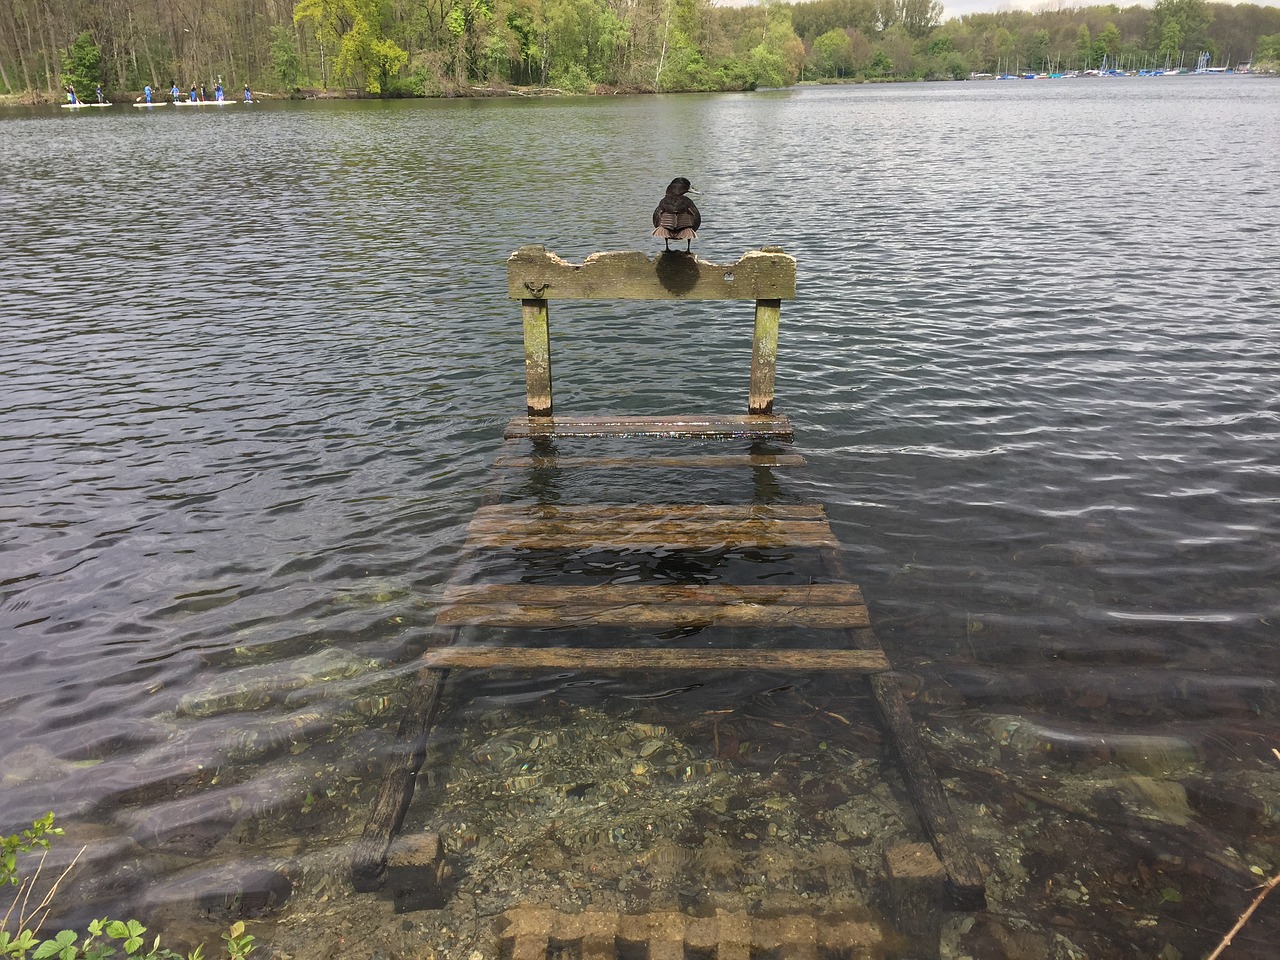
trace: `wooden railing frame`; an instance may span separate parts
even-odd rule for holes
[[[796,260],[777,246],[745,253],[735,264],[713,264],[685,252],[665,251],[653,259],[640,252],[612,252],[592,254],[580,264],[569,263],[537,244],[515,250],[508,261],[508,296],[521,301],[525,347],[527,410],[529,417],[550,418],[553,414],[551,350],[549,307],[550,299],[724,300],[750,300],[755,302],[753,348],[748,403],[748,415],[771,415],[773,406],[781,301],[796,297]]]

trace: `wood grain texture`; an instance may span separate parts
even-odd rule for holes
[[[663,628],[698,624],[732,626],[835,629],[869,627],[869,615],[856,584],[784,585],[695,585],[547,586],[531,584],[498,584],[448,588],[442,606],[437,612],[438,625],[482,625],[502,627],[575,627],[593,625],[633,625]]]
[[[806,462],[800,454],[761,455],[743,454],[635,457],[637,456],[599,457],[551,454],[522,456],[508,455],[496,457],[492,465],[496,469],[705,469],[796,467],[804,466]]]
[[[786,416],[672,414],[663,416],[615,416],[603,415],[572,417],[521,417],[510,420],[504,435],[505,439],[572,437],[650,437],[771,440],[790,442],[795,432]]]
[[[745,505],[719,506],[677,505],[575,506],[490,506],[479,509],[467,529],[467,548],[588,549],[630,549],[653,548],[709,549],[745,547],[780,548],[832,548],[838,545],[820,505]]]
[[[861,674],[881,673],[890,669],[883,651],[804,649],[656,649],[549,647],[453,647],[429,650],[423,657],[423,665],[435,669],[549,669],[654,670],[762,670],[839,671]]]
[[[508,260],[508,295],[513,299],[531,299],[762,300],[794,299],[796,286],[796,260],[775,246],[745,253],[735,264],[713,264],[685,252],[666,251],[652,258],[639,251],[594,253],[579,264],[568,262],[536,244],[517,249]]]
[[[775,377],[781,301],[777,300],[758,300],[756,306],[752,361],[749,389],[748,413],[752,415],[770,415],[773,411]]]
[[[525,298],[522,302],[522,313],[525,349],[526,367],[527,412],[530,417],[550,417],[552,413],[552,388],[548,305],[546,300]]]

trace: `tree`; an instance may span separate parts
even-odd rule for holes
[[[1159,57],[1170,63],[1178,59],[1183,48],[1184,38],[1182,30],[1176,20],[1170,19],[1165,22],[1157,51]]]
[[[327,76],[324,65],[326,47],[332,49],[336,44],[336,54],[332,61],[332,77],[341,82],[363,81],[365,92],[376,94],[385,92],[392,80],[408,62],[408,53],[384,35],[383,16],[379,0],[301,0],[294,9],[294,23],[312,22],[321,44],[322,72]]]
[[[1088,25],[1083,23],[1078,30],[1074,48],[1082,69],[1088,70],[1092,64],[1093,43]]]
[[[893,63],[883,48],[878,47],[875,52],[868,67],[868,75],[874,77],[884,77],[888,75],[893,68]]]
[[[1211,45],[1208,29],[1214,17],[1205,0],[1158,0],[1153,11],[1151,25],[1150,46],[1159,49],[1163,54],[1166,41],[1176,35],[1179,39],[1178,46],[1171,52],[1175,55],[1184,48],[1195,50],[1209,49]],[[1177,30],[1176,34],[1170,30],[1171,25]]]
[[[1035,69],[1045,69],[1048,64],[1050,36],[1048,30],[1041,29],[1034,32],[1027,41],[1026,50],[1028,67]]]
[[[1112,22],[1107,22],[1102,31],[1095,42],[1094,51],[1094,58],[1100,63],[1106,57],[1109,64],[1113,69],[1122,45],[1122,39],[1118,27]]]
[[[81,96],[85,95],[103,80],[101,65],[101,51],[88,31],[80,33],[61,59],[61,76],[63,84],[72,83],[79,91]]]
[[[832,29],[814,40],[814,52],[817,57],[817,64],[820,74],[825,77],[842,77],[853,69],[853,47],[849,35],[842,29]]]
[[[271,33],[272,39],[270,49],[272,71],[283,87],[292,91],[298,87],[302,69],[301,59],[292,32],[282,25],[273,26]]]

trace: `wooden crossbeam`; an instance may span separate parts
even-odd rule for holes
[[[736,439],[752,439],[790,442],[795,434],[787,417],[778,415],[677,414],[658,416],[592,416],[570,417],[545,415],[513,418],[504,432],[505,439],[634,437]]]
[[[428,650],[422,657],[423,666],[435,669],[461,668],[476,669],[557,669],[640,670],[751,670],[839,671],[866,674],[886,672],[891,668],[883,651],[848,649],[665,648],[495,647],[467,647],[451,646]]]
[[[635,457],[601,457],[546,455],[516,456],[498,456],[492,465],[496,469],[568,469],[704,468],[708,469],[746,467],[753,468],[796,467],[806,465],[803,456],[796,454],[769,455],[727,454],[726,455]]]
[[[527,245],[514,252],[508,260],[508,295],[515,300],[542,299],[741,300],[778,300],[795,298],[797,260],[774,246],[746,253],[734,264],[715,264],[682,252],[664,252],[652,258],[637,250],[594,253],[579,264],[566,261],[539,245]]]
[[[437,612],[438,625],[483,625],[499,627],[536,627],[604,625],[634,625],[663,628],[698,624],[732,626],[831,628],[860,628],[869,626],[869,615],[856,584],[774,585],[702,585],[546,586],[530,584],[500,584],[456,587],[446,591],[443,605]]]
[[[481,507],[468,527],[467,548],[584,549],[638,549],[643,548],[712,549],[746,547],[769,548],[835,548],[838,544],[820,506],[734,506],[712,507],[653,505],[607,507],[501,506]]]

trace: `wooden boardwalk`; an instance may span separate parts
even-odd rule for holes
[[[400,752],[391,765],[352,863],[357,889],[376,889],[382,881],[391,842],[405,814],[449,669],[645,671],[836,671],[865,677],[885,729],[892,739],[923,830],[930,840],[954,907],[977,910],[985,903],[984,880],[966,846],[878,641],[861,591],[845,574],[837,541],[822,505],[755,502],[725,505],[678,503],[591,504],[503,503],[482,504],[469,524],[461,561],[435,618],[443,641],[423,655],[417,689],[399,731]],[[510,421],[494,470],[498,481],[513,471],[618,469],[766,469],[804,464],[800,455],[761,451],[761,445],[791,442],[791,423],[772,409],[780,302],[795,295],[795,261],[775,247],[747,255],[734,265],[715,265],[672,252],[651,260],[642,254],[599,254],[578,266],[526,246],[509,261],[509,294],[522,302],[526,356],[527,415]],[[756,311],[751,381],[746,415],[706,415],[561,417],[553,414],[548,299],[595,298],[755,300]],[[568,584],[472,582],[478,557],[601,552],[726,552],[743,550],[776,550],[814,555],[827,582],[786,585],[707,583]],[[761,628],[786,636],[801,628],[831,638],[822,646],[751,647],[599,646],[600,627],[654,630],[705,626]],[[677,454],[648,457],[589,454],[592,439],[623,437],[751,442],[751,452]],[[556,639],[592,627],[592,645],[486,646],[460,642],[478,628],[548,629]]]

